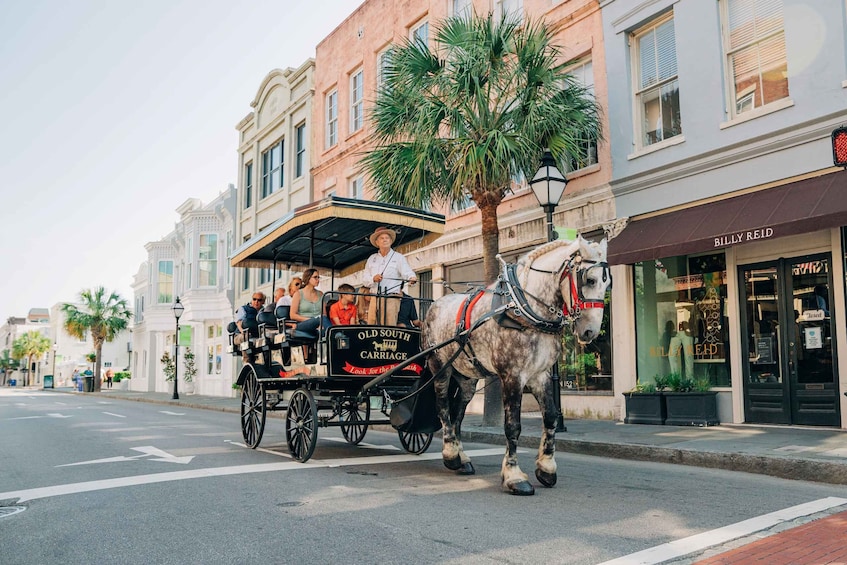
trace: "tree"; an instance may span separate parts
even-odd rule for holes
[[[8,383],[8,375],[19,368],[19,362],[11,356],[10,350],[4,349],[0,358],[0,369],[3,373],[3,387]]]
[[[33,360],[41,357],[52,347],[52,341],[37,330],[31,330],[16,338],[12,345],[12,356],[16,359],[26,359],[26,374],[24,386],[27,386],[33,383],[32,370]]]
[[[81,339],[85,339],[86,333],[90,333],[93,341],[96,357],[94,381],[95,391],[100,391],[101,381],[102,347],[104,342],[110,342],[122,331],[127,328],[132,315],[128,307],[128,302],[115,292],[108,293],[103,286],[92,289],[87,289],[80,292],[79,297],[79,304],[65,303],[60,307],[65,315],[64,328],[69,335]]]
[[[433,202],[456,207],[471,198],[480,211],[484,277],[489,284],[498,277],[499,230],[497,208],[511,187],[514,178],[533,178],[546,147],[565,171],[564,163],[579,155],[583,141],[600,137],[599,107],[587,90],[566,72],[561,50],[552,42],[557,29],[538,22],[475,15],[471,17],[453,17],[440,22],[435,33],[437,53],[420,41],[406,41],[394,49],[372,112],[373,130],[370,139],[373,149],[365,153],[360,163],[370,178],[379,200],[427,209]],[[490,402],[486,394],[486,423],[492,426],[491,410],[500,410],[499,401]]]

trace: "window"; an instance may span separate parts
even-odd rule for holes
[[[242,290],[248,290],[250,287],[250,269],[246,268],[243,269],[242,286]]]
[[[498,0],[496,5],[498,9],[498,14],[505,14],[514,19],[522,22],[523,16],[523,0]]]
[[[634,269],[636,294],[635,299],[636,324],[637,374],[639,384],[652,382],[655,376],[664,377],[672,373],[691,380],[708,379],[713,386],[730,386],[729,349],[729,326],[726,309],[727,287],[726,259],[724,252],[703,255],[671,257],[636,263]]]
[[[350,83],[350,96],[351,100],[350,119],[350,133],[360,130],[363,126],[363,71],[360,70],[351,76]]]
[[[306,145],[305,130],[305,123],[296,126],[295,132],[296,150],[295,167],[295,178],[302,177],[304,173]]]
[[[272,274],[271,276],[272,270],[269,268],[261,268],[259,271],[259,285],[266,284],[272,280]]]
[[[158,286],[157,299],[157,303],[162,304],[168,304],[173,302],[174,276],[174,262],[170,261],[158,261],[158,277],[157,282]]]
[[[350,188],[349,193],[351,198],[364,199],[364,180],[362,176],[354,177],[350,182]]]
[[[567,164],[567,172],[583,169],[597,163],[597,136],[587,133],[578,140],[579,149],[578,154],[569,156]],[[576,80],[587,89],[587,93],[593,97],[594,93],[594,86],[593,65],[591,59],[587,59],[578,62],[568,69],[568,73],[573,76]]]
[[[789,96],[787,63],[782,0],[725,0],[722,5],[722,12],[725,60],[730,100],[729,108],[732,118]]]
[[[336,89],[327,95],[326,100],[326,149],[336,145],[338,138],[338,109],[337,105],[338,99],[338,95]]]
[[[244,199],[244,208],[246,209],[252,206],[253,175],[253,166],[252,162],[245,165],[244,192],[245,190]]]
[[[633,67],[636,73],[636,106],[639,129],[637,133],[640,147],[645,147],[673,137],[682,133],[675,47],[674,22],[673,17],[665,17],[638,31],[633,37],[634,55]]]
[[[383,88],[386,80],[386,73],[390,66],[392,61],[393,51],[391,47],[379,53],[377,57],[377,90]]]
[[[262,154],[262,198],[265,198],[273,193],[277,189],[283,187],[284,183],[284,139],[276,143]]]
[[[456,17],[462,17],[467,18],[471,16],[473,12],[473,4],[472,0],[452,0],[452,15]]]
[[[199,286],[217,286],[217,234],[200,234],[199,259]]]
[[[424,45],[428,45],[428,33],[429,27],[427,21],[424,21],[412,29],[411,36],[411,40],[414,42],[418,42]]]
[[[225,258],[231,257],[232,252],[232,247],[233,239],[231,231],[226,231],[226,253]],[[230,286],[232,272],[232,268],[228,265],[225,267],[226,271],[226,276],[225,285],[228,289]]]

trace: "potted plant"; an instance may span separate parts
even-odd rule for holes
[[[195,355],[191,349],[187,347],[184,354],[184,365],[183,378],[186,385],[186,394],[194,394],[194,379],[197,375],[197,371]]]
[[[664,378],[656,376],[654,382],[640,383],[633,389],[624,393],[626,414],[624,422],[628,424],[646,424],[661,425],[665,423],[666,413],[663,390],[666,385]]]
[[[711,383],[707,378],[696,380],[682,378],[678,375],[673,374],[668,376],[667,382],[669,390],[664,395],[667,417],[664,424],[670,425],[691,426],[704,426],[719,425],[719,421],[717,413],[717,392],[711,390]]]
[[[176,368],[173,358],[169,354],[166,350],[160,360],[161,365],[162,364],[166,382],[174,380]]]

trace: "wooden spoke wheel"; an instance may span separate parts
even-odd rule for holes
[[[346,399],[342,402],[339,419],[341,423],[340,427],[346,441],[353,445],[358,445],[364,438],[368,428],[368,422],[370,413],[370,406],[369,397],[362,401],[358,401],[355,399]]]
[[[244,368],[248,373],[242,386],[241,405],[241,421],[243,438],[247,446],[254,449],[258,446],[262,438],[266,419],[266,405],[263,385],[259,382],[254,369],[249,365]]]
[[[305,462],[312,456],[317,442],[318,416],[317,407],[312,393],[303,387],[295,391],[290,399],[286,413],[285,426],[286,438],[290,453],[298,461]]]
[[[404,432],[398,430],[399,439],[403,447],[407,452],[418,455],[427,451],[433,439],[433,433],[420,433]]]

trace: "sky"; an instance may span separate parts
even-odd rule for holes
[[[132,280],[146,256],[145,243],[159,240],[172,231],[179,217],[175,210],[190,197],[209,203],[237,179],[237,123],[245,117],[264,77],[274,68],[298,67],[315,54],[315,46],[360,5],[362,0],[73,0],[4,0],[0,8],[0,281],[0,325],[10,316],[26,316],[31,308],[50,308],[56,303],[76,301],[80,290],[102,286],[116,291],[133,304]]]

